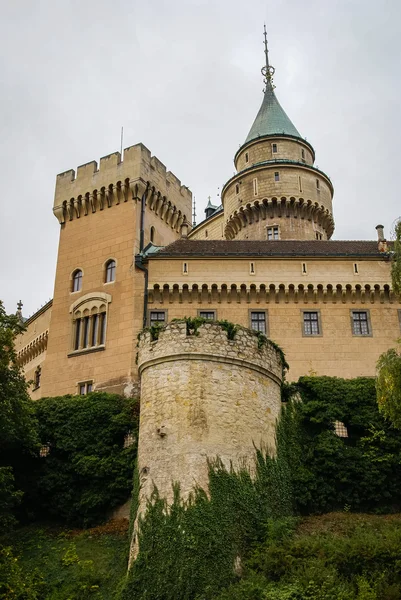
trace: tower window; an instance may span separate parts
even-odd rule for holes
[[[83,278],[82,270],[78,269],[73,273],[72,284],[72,292],[76,292],[81,290],[82,288],[82,276]]]
[[[303,334],[306,336],[315,336],[321,334],[321,329],[319,319],[319,311],[303,311]]]
[[[276,143],[273,143],[272,146],[272,153],[276,153],[278,152],[278,148]]]
[[[299,178],[299,190],[302,194],[302,181],[300,175]]]
[[[155,237],[155,228],[152,226],[150,229],[150,242],[153,243],[154,243]]]
[[[277,183],[280,179],[279,172],[275,172],[274,175],[274,179]]]
[[[307,274],[307,265],[306,263],[302,263],[302,274]]]
[[[206,228],[205,232],[205,236],[207,239],[208,235],[208,231]]]
[[[317,178],[316,180],[316,187],[319,191],[320,189],[320,182]]]
[[[188,264],[189,263],[185,262],[183,264],[183,274],[188,274]]]
[[[277,226],[273,226],[271,227],[267,227],[267,239],[270,240],[279,240],[279,227]]]
[[[236,189],[236,193],[238,196],[240,189],[240,188],[239,184],[236,184],[235,191]]]
[[[360,336],[367,336],[371,335],[371,327],[370,325],[368,311],[351,311],[352,331],[353,335]]]
[[[305,162],[305,150],[303,149],[301,149],[301,156],[302,162]]]
[[[259,195],[258,194],[258,182],[257,178],[254,178],[253,181],[253,191],[255,196]]]
[[[116,268],[116,264],[115,260],[109,260],[106,264],[105,282],[108,283],[113,282],[115,279]]]
[[[245,154],[245,162],[248,163],[249,161],[249,155],[247,151]]]
[[[354,263],[354,274],[359,274],[358,265],[357,263]]]
[[[254,262],[250,262],[250,274],[254,275],[255,273],[255,264]]]
[[[267,332],[267,311],[250,311],[250,327],[252,330],[260,332],[266,334]]]

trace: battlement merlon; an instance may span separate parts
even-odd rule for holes
[[[119,204],[119,194],[127,193],[127,183],[131,189],[131,197],[140,192],[148,186],[154,188],[154,192],[165,198],[183,214],[190,218],[192,210],[192,193],[175,175],[166,169],[165,165],[142,144],[140,143],[129,147],[124,150],[124,161],[118,151],[101,158],[99,164],[95,161],[88,162],[78,167],[76,173],[72,169],[57,175],[53,210],[60,222],[65,222],[59,218],[63,211],[63,207],[75,206],[80,199],[86,199],[91,201],[100,194],[114,193]],[[105,204],[111,200],[105,197]],[[137,193],[134,183],[137,182]]]

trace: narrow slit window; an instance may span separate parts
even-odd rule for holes
[[[302,180],[300,176],[299,177],[299,190],[302,194]]]
[[[251,262],[250,265],[250,274],[255,274],[255,266],[254,262]]]
[[[307,273],[307,267],[306,263],[302,263],[302,273],[305,274]]]
[[[357,263],[354,263],[354,272],[355,274],[359,274],[358,265]]]
[[[150,229],[150,242],[153,243],[154,243],[155,237],[155,228],[152,226]]]
[[[274,175],[274,179],[277,183],[280,179],[279,172],[275,172]]]
[[[97,344],[98,330],[99,319],[99,315],[95,313],[92,317],[92,331],[91,342],[91,346],[96,346]]]
[[[88,315],[87,317],[84,317],[83,322],[84,320],[83,326],[84,324],[83,339],[83,348],[87,348],[89,345],[89,325],[90,323]]]
[[[236,189],[236,193],[238,196],[239,192],[239,184],[236,184],[235,191]]]
[[[80,342],[81,324],[81,319],[77,319],[75,322],[75,328],[74,345],[74,349],[77,350],[79,349]]]
[[[249,161],[249,154],[247,153],[245,153],[245,162],[248,163]]]
[[[254,178],[253,181],[253,192],[256,197],[258,194],[258,182],[257,178]]]
[[[183,272],[184,274],[188,274],[188,265],[185,261],[183,264]]]
[[[303,149],[301,149],[301,156],[302,162],[305,162],[305,150]]]
[[[100,314],[100,341],[99,339],[100,345],[104,345],[105,343],[106,329],[106,314],[105,312]]]
[[[316,179],[316,187],[318,191],[320,188],[320,183],[319,179]]]

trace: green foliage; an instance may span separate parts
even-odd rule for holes
[[[49,514],[70,524],[88,526],[100,522],[110,510],[127,499],[131,488],[132,476],[136,454],[136,444],[124,449],[124,438],[129,431],[137,437],[139,408],[136,401],[126,399],[116,395],[97,392],[83,396],[66,396],[39,400],[35,404],[41,442],[49,446],[50,450],[48,457],[37,459],[31,488],[26,495],[26,502],[30,508],[35,507],[37,516]]]
[[[0,534],[4,534],[12,528],[16,524],[16,520],[14,512],[16,507],[20,504],[22,497],[22,492],[15,489],[14,482],[14,478],[11,467],[0,467]]]
[[[396,429],[401,429],[401,346],[400,344],[399,349],[393,348],[382,354],[379,359],[377,365],[377,378],[376,385],[378,406],[383,415],[388,418]],[[401,340],[398,341],[401,344]]]
[[[170,508],[155,489],[147,507],[146,515],[140,519],[139,534],[140,553],[131,570],[122,599],[171,600],[210,599],[224,587],[236,580],[234,571],[235,565],[240,565],[242,558],[253,544],[264,539],[266,534],[274,531],[276,536],[285,535],[277,530],[273,524],[279,516],[289,516],[292,512],[292,499],[287,467],[279,452],[275,459],[258,451],[256,455],[256,472],[253,480],[246,469],[235,472],[232,468],[228,471],[219,459],[209,464],[209,496],[198,487],[186,502],[181,499],[179,485],[174,485],[174,500]],[[283,529],[291,527],[290,521],[286,521]]]
[[[238,330],[238,326],[226,320],[221,320],[217,323],[227,332],[227,336],[228,340],[234,340],[236,334]]]
[[[295,387],[302,397],[302,402],[290,402],[285,410],[280,427],[285,429],[287,462],[291,469],[291,477],[297,510],[304,514],[342,509],[346,506],[351,510],[386,511],[397,509],[401,506],[401,440],[399,435],[384,419],[377,409],[375,382],[374,378],[359,378],[351,380],[326,377],[302,377]],[[349,438],[343,439],[334,434],[334,424],[336,420],[343,422],[348,430]]]
[[[0,599],[9,600],[39,600],[43,598],[44,582],[42,577],[36,569],[32,572],[28,573],[22,569],[19,558],[14,555],[11,547],[6,546],[2,548],[0,546]]]
[[[33,404],[28,393],[28,386],[19,367],[16,362],[15,343],[15,337],[25,329],[16,315],[7,315],[0,300],[0,534],[15,521],[14,510],[22,495],[16,490],[21,489],[25,467],[38,448],[38,440],[36,430],[36,422],[33,411]]]
[[[72,532],[52,529],[40,529],[33,526],[16,531],[10,540],[15,548],[6,550],[9,558],[4,559],[4,550],[0,552],[0,599],[43,600],[80,600],[99,599],[110,600],[117,597],[118,589],[127,567],[127,531],[126,522],[116,521],[101,527],[83,532],[77,531]],[[19,595],[10,595],[11,588],[18,591]],[[5,585],[8,593],[4,594]]]
[[[397,294],[401,294],[401,220],[399,220],[395,228],[395,239],[393,248],[394,252],[392,259],[391,271],[392,285],[393,290]]]

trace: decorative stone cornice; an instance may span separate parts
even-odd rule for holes
[[[17,354],[17,364],[23,366],[41,354],[46,351],[47,347],[48,340],[49,330],[47,329],[28,344],[21,349]]]

